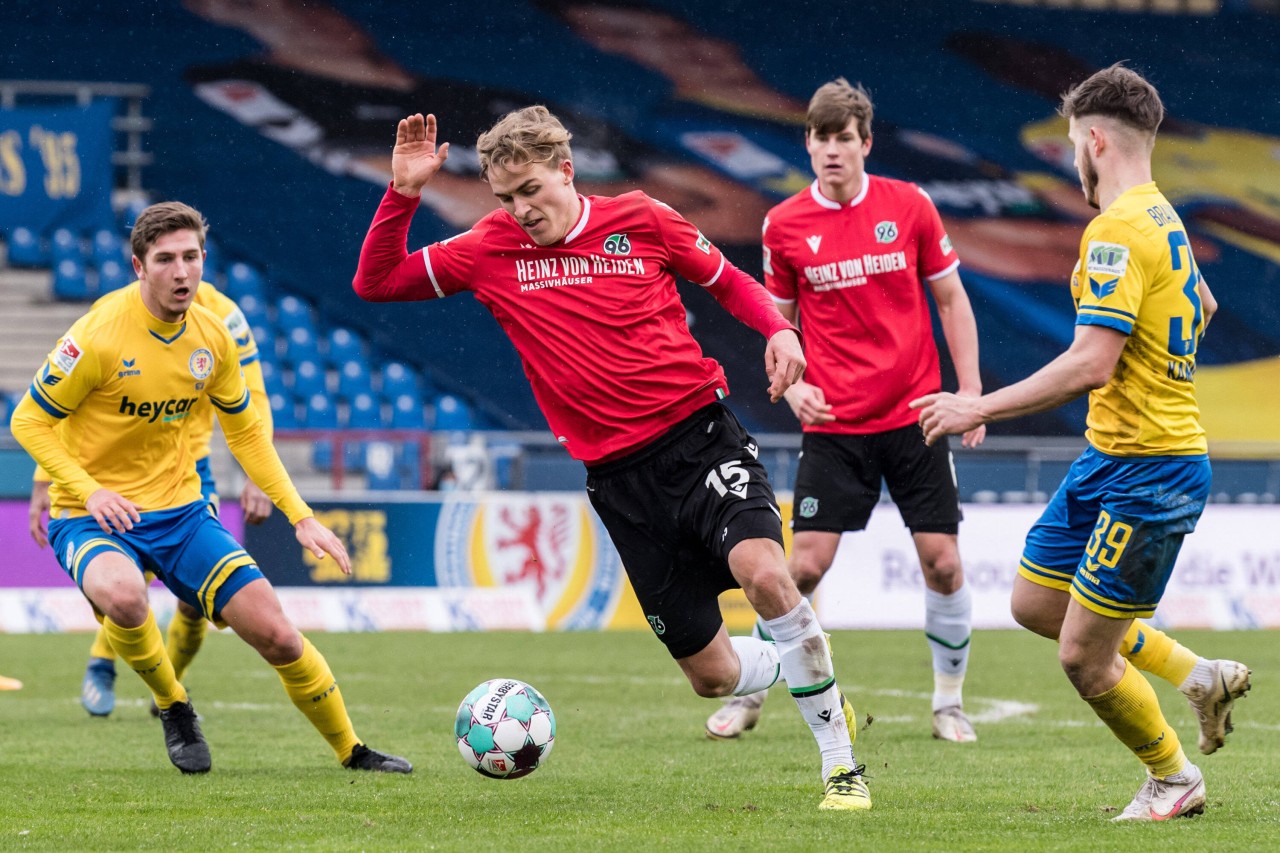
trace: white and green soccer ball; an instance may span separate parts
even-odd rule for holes
[[[456,718],[455,731],[459,751],[470,767],[489,778],[514,779],[527,775],[537,769],[550,752],[555,740],[556,724],[554,714],[545,698],[532,686],[516,679],[493,679],[480,684],[468,694],[459,707]]]

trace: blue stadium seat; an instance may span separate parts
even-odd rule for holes
[[[270,326],[270,322],[265,301],[260,297],[250,294],[246,294],[234,299],[241,310],[250,326],[254,328],[261,327],[265,328]],[[258,340],[260,347],[263,341]],[[255,338],[259,337],[255,330]]]
[[[260,351],[264,356],[279,360],[283,342],[279,341],[271,326],[251,321],[250,327]]]
[[[317,361],[303,361],[295,366],[292,373],[292,382],[285,381],[286,387],[291,387],[293,393],[301,399],[308,399],[315,395],[327,395],[327,385],[325,373]]]
[[[395,429],[427,429],[423,400],[415,393],[403,393],[392,399],[390,426]]]
[[[263,375],[264,385],[268,394],[273,395],[278,393],[283,394],[288,393],[288,388],[284,380],[284,374],[278,363],[272,358],[259,357],[259,364]]]
[[[462,399],[450,394],[442,394],[435,399],[435,418],[434,429],[438,431],[445,430],[470,430],[474,428],[474,421],[470,407]]]
[[[145,199],[137,197],[133,197],[126,202],[119,212],[118,217],[120,225],[125,232],[130,232],[134,225],[138,216],[149,204]]]
[[[402,394],[411,394],[416,397],[422,393],[417,373],[413,369],[398,361],[390,361],[383,366],[381,373],[381,390],[384,396],[388,399],[394,400]]]
[[[85,267],[81,261],[65,258],[55,265],[52,289],[54,297],[59,300],[76,301],[83,301],[92,298],[93,292],[90,288],[87,280]]]
[[[315,335],[315,324],[311,309],[303,300],[291,295],[285,295],[276,302],[276,326],[284,334],[295,328],[303,328]]]
[[[344,363],[351,360],[364,360],[364,349],[363,342],[359,335],[347,328],[339,326],[331,329],[325,337],[327,354],[327,362],[334,370],[339,370]]]
[[[383,427],[380,402],[371,394],[366,392],[357,394],[349,400],[346,428],[351,429],[379,429]],[[366,450],[364,442],[352,441],[344,445],[344,460],[347,468],[356,471],[365,470],[365,456]]]
[[[319,367],[323,362],[315,335],[313,331],[304,327],[294,327],[284,334],[284,359],[295,367],[303,363],[310,362]]]
[[[339,396],[346,400],[351,401],[358,395],[362,393],[368,393],[372,391],[372,385],[369,368],[362,358],[353,358],[342,363],[338,370],[338,381],[337,392]]]
[[[314,394],[307,399],[302,426],[308,429],[339,429],[338,410],[326,394]],[[320,438],[313,443],[312,454],[312,463],[318,470],[327,471],[332,468],[333,456],[332,441]]]
[[[227,270],[226,292],[228,296],[239,303],[246,297],[253,296],[261,302],[265,299],[266,286],[262,275],[256,268],[243,262],[235,262],[230,265]]]
[[[40,238],[32,229],[22,226],[13,228],[8,240],[8,264],[17,267],[46,267],[50,265],[50,257],[47,249]]]
[[[269,397],[273,419],[273,430],[280,430],[296,429],[300,426],[295,399],[289,394],[285,392],[269,392]]]
[[[52,261],[55,266],[63,260],[70,259],[83,264],[85,259],[83,248],[79,237],[68,228],[57,228],[50,237],[50,252]]]
[[[105,294],[119,289],[126,286],[134,280],[132,266],[127,268],[118,260],[108,259],[102,261],[98,266],[98,294]]]
[[[111,229],[101,228],[94,233],[92,241],[91,255],[94,265],[101,269],[104,263],[111,261],[123,264],[130,259],[132,253],[126,254],[125,242],[117,232]]]

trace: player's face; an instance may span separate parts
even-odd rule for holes
[[[823,194],[835,201],[849,201],[861,190],[865,166],[865,159],[871,148],[871,137],[864,140],[861,136],[854,117],[840,132],[827,133],[812,129],[806,137],[806,149],[810,156],[812,169],[817,177]]]
[[[1088,148],[1091,136],[1088,126],[1077,123],[1075,116],[1069,118],[1069,130],[1068,135],[1073,144],[1075,154],[1074,163],[1079,175],[1086,201],[1095,209],[1100,208],[1097,192],[1099,177],[1095,162]]]
[[[148,250],[145,259],[133,258],[134,270],[140,281],[144,304],[153,315],[164,322],[179,322],[193,301],[202,275],[205,253],[201,248],[197,232],[190,230],[179,230],[162,235]]]
[[[557,167],[547,163],[528,163],[507,168],[491,167],[487,173],[490,187],[504,209],[511,214],[536,244],[542,246],[554,244],[565,237],[579,219],[581,204],[573,184],[573,169],[571,161],[563,161]]]

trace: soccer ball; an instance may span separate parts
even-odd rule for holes
[[[532,686],[514,679],[493,679],[480,684],[468,694],[459,707],[456,718],[455,731],[459,751],[469,766],[489,778],[514,779],[533,773],[550,752],[555,740],[555,716],[545,698]]]

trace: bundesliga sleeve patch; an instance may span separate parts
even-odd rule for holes
[[[83,353],[72,337],[68,336],[62,340],[50,358],[51,363],[59,369],[65,376],[69,376],[82,357]]]
[[[699,231],[697,235],[697,239],[695,244],[696,248],[703,252],[705,254],[710,254],[711,244],[709,240]]]
[[[1096,241],[1089,241],[1086,257],[1086,272],[1091,276],[1107,277],[1117,279],[1124,276],[1129,260],[1130,252],[1129,247],[1119,244]]]
[[[953,246],[952,242],[947,234],[944,234],[939,242],[940,249],[944,255],[950,255],[953,251]]]

